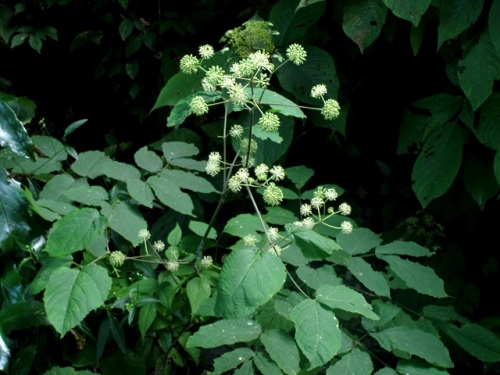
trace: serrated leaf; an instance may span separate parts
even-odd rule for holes
[[[197,347],[206,348],[213,348],[224,345],[231,345],[240,342],[248,342],[257,339],[262,332],[260,325],[254,321],[246,318],[242,318],[238,319],[223,319],[216,321],[216,322],[202,327],[189,338],[186,344],[187,348]]]
[[[315,368],[323,365],[332,359],[339,349],[341,345],[341,333],[339,329],[339,323],[334,313],[330,310],[324,308],[317,301],[306,299],[296,306],[293,310],[290,317],[295,324],[295,339],[299,347],[310,363],[309,369]]]
[[[55,258],[49,257],[43,264],[42,268],[38,272],[36,276],[31,283],[29,287],[29,292],[32,296],[44,290],[52,274],[58,269],[63,267],[70,268],[72,261],[73,257],[69,255],[63,257]]]
[[[149,208],[153,207],[154,196],[152,191],[148,184],[143,181],[139,179],[132,179],[127,181],[126,186],[127,186],[127,190],[132,198],[136,200],[140,204],[145,206]]]
[[[139,170],[133,166],[129,164],[115,161],[111,160],[108,162],[103,164],[100,170],[102,174],[110,178],[121,181],[126,182],[130,180],[135,180],[140,179],[141,175]]]
[[[381,245],[376,247],[375,252],[378,255],[404,255],[418,257],[426,256],[427,257],[433,255],[430,251],[424,247],[414,242],[410,241],[403,241],[397,240],[385,245]]]
[[[71,268],[61,268],[54,272],[47,285],[44,295],[44,301],[48,319],[54,327],[62,336],[72,328],[78,324],[86,317],[88,313],[103,305],[111,289],[111,279],[108,275],[106,269],[96,264],[92,264],[84,267],[79,270]]]
[[[303,253],[306,258],[311,259],[323,259],[332,254],[334,250],[339,250],[340,246],[333,240],[318,233],[311,229],[307,229],[302,227],[298,227],[294,225],[286,225],[286,230],[290,233],[290,237],[293,243],[297,245]]]
[[[413,190],[424,209],[433,199],[437,198],[445,193],[451,185],[457,175],[462,159],[462,137],[460,127],[454,123],[449,123],[434,132],[432,136],[426,142],[414,165],[412,174],[413,186]]]
[[[369,229],[365,228],[355,228],[353,232],[349,234],[339,233],[336,238],[337,242],[342,249],[350,255],[354,255],[365,254],[374,248],[382,242],[382,240],[379,235],[376,234]]]
[[[140,308],[138,320],[138,325],[143,341],[149,329],[153,323],[156,318],[157,312],[157,308],[155,303],[149,303]]]
[[[151,177],[146,181],[152,189],[158,199],[167,206],[183,214],[193,216],[193,212],[194,206],[191,197],[187,194],[181,191],[177,185],[164,176],[160,175]]]
[[[372,307],[365,299],[362,294],[350,288],[343,285],[332,286],[330,285],[324,285],[315,292],[316,300],[321,303],[333,309],[338,309],[362,315],[369,319],[375,320],[379,320],[379,318],[373,311]]]
[[[361,258],[355,257],[347,260],[346,265],[347,268],[364,286],[378,295],[386,297],[390,297],[390,289],[386,279],[384,278],[383,274],[377,271],[374,271],[370,264]]]
[[[483,8],[484,0],[449,0],[447,1],[443,1],[439,13],[438,40],[438,51],[443,43],[444,42],[454,38],[467,29],[474,25],[480,15]]]
[[[256,352],[253,361],[257,369],[264,375],[281,375],[283,374],[279,368],[276,363],[275,363],[268,357],[266,353]]]
[[[353,349],[353,350],[341,357],[341,359],[327,369],[326,375],[368,375],[372,374],[374,367],[371,358],[369,354],[356,348]]]
[[[438,366],[446,368],[453,367],[453,363],[450,358],[448,350],[439,339],[434,335],[416,328],[401,326],[394,326],[378,332],[370,332],[370,335],[376,339],[382,347],[389,351],[400,350],[411,355],[414,355]]]
[[[8,335],[12,331],[42,325],[48,325],[49,323],[46,316],[43,304],[40,302],[32,300],[27,301],[22,301],[5,306],[4,305],[0,311],[0,325],[3,334]]]
[[[189,157],[194,156],[199,154],[199,150],[194,144],[182,142],[174,141],[172,142],[167,142],[163,143],[161,147],[165,157],[168,162],[171,163],[175,161],[175,159]]]
[[[307,265],[300,265],[296,271],[298,277],[309,287],[313,289],[317,289],[326,284],[333,285],[338,285],[342,284],[342,280],[336,275],[335,270],[331,265],[324,265],[316,269],[312,268]]]
[[[469,154],[465,162],[464,171],[463,173],[465,185],[468,191],[477,203],[482,211],[484,209],[485,205],[488,200],[498,193],[499,187],[499,183],[495,177],[493,167],[491,160],[481,160],[472,154]]]
[[[6,147],[16,154],[26,158],[30,158],[31,160],[35,160],[35,157],[33,149],[33,144],[24,127],[10,106],[4,101],[0,99],[0,147]]]
[[[407,286],[414,289],[420,293],[439,298],[448,297],[444,289],[444,281],[438,277],[432,268],[395,256],[389,255],[377,255],[377,257],[387,262],[393,272],[405,282]]]
[[[262,251],[251,248],[244,248],[231,253],[225,261],[220,276],[218,284],[215,312],[225,318],[236,318],[246,316],[252,313],[259,307],[263,305],[275,295],[283,286],[286,276],[285,267],[282,261],[274,254],[268,251]]]
[[[236,368],[246,361],[250,359],[255,355],[254,351],[249,348],[238,348],[226,353],[225,353],[219,357],[214,360],[214,371],[210,374],[217,375],[222,374],[228,371]]]
[[[65,196],[72,201],[81,203],[90,206],[99,206],[105,202],[108,198],[108,193],[103,187],[99,186],[89,186],[85,180],[85,184],[80,185],[74,188],[67,189],[64,193]]]
[[[46,136],[33,136],[32,139],[33,143],[37,148],[40,152],[48,158],[55,161],[65,161],[67,158],[67,153],[64,145],[58,140],[52,137]]]
[[[186,286],[186,291],[187,295],[191,308],[191,316],[194,317],[198,309],[202,303],[210,297],[211,292],[211,288],[209,280],[202,275],[200,277],[196,277],[190,280],[189,281]]]
[[[377,0],[359,0],[346,3],[344,7],[342,25],[344,32],[352,41],[356,43],[362,52],[374,42],[378,37],[384,25],[387,12],[387,7]]]
[[[293,338],[283,331],[276,329],[272,329],[265,332],[261,335],[260,339],[270,357],[280,368],[286,375],[293,375],[299,373],[300,369],[300,357],[298,349]]]
[[[148,227],[147,223],[142,216],[141,212],[136,207],[131,205],[126,202],[120,202],[114,206],[113,206],[108,218],[110,228],[132,243],[133,246],[137,246],[141,241],[138,236],[139,231]]]
[[[285,116],[291,116],[299,118],[305,118],[306,116],[297,104],[283,96],[275,92],[266,89],[266,90],[259,88],[255,88],[251,91],[255,97],[262,104],[270,105],[271,109]],[[250,89],[244,89],[249,92],[250,92]]]
[[[413,25],[418,26],[419,23],[422,16],[427,10],[431,3],[431,0],[415,0],[411,1],[393,0],[382,0],[387,7],[391,10],[394,15],[400,18],[410,21]]]
[[[500,150],[500,130],[498,124],[500,120],[500,94],[494,92],[484,103],[481,107],[479,119],[477,126],[474,130],[476,136],[483,145],[496,150]]]
[[[204,237],[209,225],[203,222],[195,221],[191,220],[188,226],[191,231],[201,237]],[[217,238],[217,234],[216,230],[212,227],[211,227],[207,235],[207,238],[215,240]]]
[[[100,176],[104,174],[103,171],[104,166],[105,166],[113,161],[103,152],[99,151],[89,151],[79,154],[78,160],[77,160],[72,164],[71,169],[77,174],[84,177],[95,178]]]
[[[160,176],[170,180],[181,188],[201,193],[209,193],[218,192],[212,184],[208,180],[193,173],[180,170],[170,169],[172,170],[165,170],[160,173]]]
[[[81,208],[73,211],[54,224],[47,240],[47,244],[45,250],[52,256],[57,257],[67,255],[86,248],[97,238],[102,235],[106,226],[106,221],[99,213],[96,209],[90,208]]]
[[[286,168],[286,177],[294,184],[297,189],[302,189],[307,182],[312,178],[314,174],[314,170],[306,167],[302,165],[298,166]]]
[[[451,324],[447,324],[440,327],[446,334],[465,350],[468,354],[472,355],[483,362],[500,362],[500,339],[491,331],[477,324],[469,323],[459,327]]]
[[[234,236],[242,238],[249,234],[253,234],[257,232],[262,232],[263,230],[262,226],[257,216],[249,214],[240,214],[235,217],[230,219],[224,227],[223,232]]]
[[[134,156],[135,163],[141,168],[149,172],[154,173],[161,171],[163,167],[163,162],[160,156],[158,156],[155,152],[148,150],[147,146],[144,146],[135,153]]]

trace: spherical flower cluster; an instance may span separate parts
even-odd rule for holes
[[[200,66],[200,64],[198,60],[195,56],[191,55],[186,55],[180,59],[180,69],[183,73],[187,74],[191,74],[196,73],[198,69]]]
[[[311,97],[315,98],[319,98],[323,96],[327,93],[327,89],[325,85],[323,84],[319,84],[314,86],[313,86],[311,90]]]
[[[249,139],[247,138],[243,138],[240,143],[240,149],[245,155],[249,146],[250,148],[250,154],[254,154],[256,153],[258,149],[258,145],[256,141],[253,139],[251,139],[250,143],[250,147],[249,144]]]
[[[331,120],[335,119],[339,116],[340,112],[340,106],[338,102],[336,100],[332,99],[327,99],[324,103],[324,105],[322,109],[321,108],[321,113],[326,120]]]
[[[282,201],[284,197],[283,191],[277,186],[276,187],[275,183],[271,182],[265,189],[263,195],[263,199],[266,204],[273,206],[279,205]]]
[[[138,236],[140,240],[146,241],[150,239],[151,235],[148,229],[141,229],[140,231],[139,229]]]
[[[200,46],[198,51],[201,58],[206,59],[207,59],[211,58],[214,54],[214,49],[212,46],[207,44],[208,45],[204,45]]]
[[[316,196],[311,199],[311,206],[316,209],[320,209],[325,203],[323,199],[324,198],[318,197],[320,196]]]
[[[198,95],[194,97],[191,101],[189,105],[192,112],[196,115],[202,115],[208,112],[208,106],[203,97]]]
[[[168,260],[165,265],[167,270],[167,271],[174,272],[178,270],[179,268],[179,262],[176,260]]]
[[[352,210],[350,205],[349,204],[344,202],[345,203],[341,203],[339,207],[339,211],[342,215],[346,216],[350,215]]]
[[[352,233],[353,229],[353,224],[347,221],[343,221],[340,226],[342,233],[348,234]]]
[[[300,222],[299,226],[301,226],[307,229],[313,229],[316,223],[312,217],[307,217]]]
[[[210,256],[203,256],[201,260],[201,264],[202,268],[207,269],[211,267],[213,263],[213,258]]]
[[[333,201],[337,199],[338,198],[338,194],[336,190],[333,188],[328,188],[324,193],[325,199],[328,201]]]
[[[277,228],[273,227],[269,227],[271,228],[268,228],[268,234],[269,238],[271,241],[275,241],[279,239],[280,237],[279,233]]]
[[[254,172],[258,180],[262,181],[266,181],[267,180],[267,176],[269,169],[269,167],[265,164],[261,164],[257,166],[256,166],[254,170]]]
[[[268,53],[262,51],[258,51],[253,53],[252,53],[248,56],[248,60],[258,69],[265,70],[272,72],[274,68],[274,66],[270,61],[270,57]]]
[[[294,43],[289,46],[286,51],[286,54],[289,60],[296,65],[300,65],[304,63],[306,59],[307,55],[307,53],[303,47],[301,45]]]
[[[205,81],[205,85],[210,85],[210,87],[220,86],[223,81],[224,81],[226,77],[224,69],[217,65],[211,67],[206,71],[206,75],[203,81],[204,81]],[[215,91],[213,90],[206,90],[209,91]]]
[[[221,155],[217,152],[211,152],[209,155],[209,159],[205,168],[205,172],[211,176],[215,176],[220,172],[221,168],[220,164],[222,159]]]
[[[155,251],[160,252],[164,250],[165,248],[165,244],[160,240],[156,241],[155,241],[152,246]]]
[[[241,83],[235,83],[227,87],[230,100],[236,105],[241,106],[248,100],[247,93],[246,93],[244,88]]]
[[[228,182],[228,186],[231,191],[235,193],[241,191],[243,185],[247,183],[249,178],[249,173],[247,169],[245,168],[240,168],[237,173],[232,176],[231,177]]]
[[[110,264],[114,267],[120,267],[123,265],[126,258],[125,254],[124,254],[120,251],[114,251],[110,253],[109,258]]]
[[[282,255],[281,254],[283,250],[280,246],[273,244],[269,249],[268,251],[278,256],[278,257]]]
[[[256,245],[258,241],[257,237],[251,234],[244,236],[243,239],[244,245],[248,247],[254,246]]]
[[[244,131],[244,128],[240,125],[236,124],[232,126],[229,131],[229,135],[234,138],[238,138],[242,136]]]
[[[282,166],[277,165],[279,166],[273,166],[269,171],[271,175],[271,180],[278,181],[282,181],[285,177],[285,171]]]
[[[312,206],[310,204],[304,203],[306,204],[302,204],[300,208],[300,214],[303,216],[308,216],[312,214]]]
[[[278,130],[280,125],[280,120],[278,116],[274,113],[270,112],[265,112],[260,118],[258,122],[258,123],[263,131],[268,132],[274,132]]]

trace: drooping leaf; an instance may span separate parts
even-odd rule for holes
[[[380,1],[374,0],[355,0],[357,1],[347,2],[343,11],[343,20],[342,25],[344,32],[352,41],[356,43],[362,52],[372,44],[378,37],[384,25],[387,12],[387,7],[383,5]]]
[[[500,150],[500,130],[497,123],[500,121],[500,94],[494,92],[484,103],[481,107],[479,119],[477,126],[474,130],[477,138],[483,145],[496,150]]]
[[[148,178],[147,182],[152,189],[158,199],[167,206],[183,214],[193,216],[193,212],[194,206],[191,197],[187,194],[181,191],[179,187],[168,178],[161,174],[159,175]]]
[[[467,29],[474,25],[482,11],[484,0],[449,0],[441,2],[442,6],[439,12],[438,41],[438,50],[444,42],[454,38]]]
[[[187,295],[191,308],[191,315],[194,317],[196,314],[198,309],[202,303],[210,297],[211,292],[211,288],[209,280],[205,276],[201,275],[200,277],[196,277],[192,279],[187,283],[186,290]]]
[[[54,272],[47,285],[44,295],[45,308],[49,321],[62,336],[72,328],[81,322],[87,315],[91,311],[103,305],[111,289],[111,279],[108,275],[106,269],[96,264],[92,264],[79,269],[61,267]]]
[[[132,179],[127,181],[126,186],[127,186],[127,190],[132,198],[136,200],[138,203],[143,205],[149,208],[153,207],[154,196],[152,191],[148,184],[143,181],[139,179]]]
[[[141,212],[135,207],[126,202],[122,201],[113,206],[108,217],[109,223],[109,227],[135,246],[137,246],[141,241],[138,236],[139,231],[148,227],[147,223],[142,216]]]
[[[149,172],[155,173],[160,171],[163,167],[163,162],[161,158],[155,152],[148,150],[147,146],[144,146],[135,153],[134,156],[135,163],[141,168]]]
[[[254,351],[249,348],[238,348],[226,353],[219,357],[214,360],[214,370],[211,374],[217,375],[225,373],[231,370],[235,369],[239,366],[244,362],[250,359],[255,355]]]
[[[286,227],[292,241],[298,246],[307,259],[323,259],[332,254],[333,251],[340,249],[340,246],[333,240],[318,233],[313,230],[295,226],[296,225],[287,225]]]
[[[407,353],[421,358],[435,365],[446,368],[453,367],[453,363],[450,358],[448,350],[440,340],[439,338],[432,334],[419,329],[405,326],[393,326],[378,332],[370,332],[370,335],[377,340],[382,347],[389,351],[400,350]]]
[[[0,311],[0,326],[4,334],[8,335],[11,331],[36,326],[49,324],[45,312],[44,307],[42,303],[34,300],[28,300],[15,303],[2,308]]]
[[[429,250],[422,246],[414,242],[410,241],[402,241],[398,240],[392,242],[388,244],[382,245],[376,247],[375,252],[378,255],[404,255],[417,257],[428,256],[426,257],[433,255]]]
[[[369,354],[356,348],[350,352],[346,354],[337,362],[333,365],[328,368],[325,375],[368,375],[372,374],[373,370],[373,364],[371,358]]]
[[[388,263],[392,271],[402,279],[407,285],[409,287],[414,289],[420,293],[439,298],[443,298],[448,296],[444,289],[444,283],[442,279],[438,277],[432,268],[392,255],[376,255],[381,259],[382,259]]]
[[[149,329],[153,323],[156,318],[157,312],[157,308],[156,303],[149,303],[141,307],[139,311],[138,324],[142,339],[144,339]]]
[[[260,325],[254,321],[246,318],[241,318],[239,319],[223,319],[211,324],[203,326],[188,339],[186,347],[190,348],[194,347],[207,348],[213,348],[224,345],[231,345],[240,342],[248,342],[257,339],[262,332]]]
[[[413,25],[418,26],[419,23],[422,16],[427,10],[431,3],[431,0],[415,0],[411,1],[397,0],[383,0],[384,4],[391,10],[394,15],[405,20],[410,21]]]
[[[215,313],[225,318],[236,318],[246,316],[252,313],[259,307],[263,305],[275,295],[282,287],[286,277],[285,266],[279,257],[269,251],[262,251],[252,248],[245,248],[232,252],[225,261],[221,272],[218,284]]]
[[[317,301],[333,309],[339,309],[362,315],[373,320],[379,320],[379,317],[373,312],[373,308],[365,299],[362,294],[350,288],[343,285],[331,286],[333,285],[324,285],[316,291],[316,297]]]
[[[310,369],[323,365],[332,359],[332,358],[338,351],[341,345],[341,333],[339,327],[339,323],[335,315],[332,311],[325,308],[317,301],[306,299],[295,307],[290,317],[295,324],[295,339],[299,347],[310,363]]]
[[[450,123],[437,130],[426,142],[414,165],[412,175],[413,185],[413,189],[419,201],[424,208],[434,199],[440,196],[446,192],[454,180],[461,164],[462,156],[462,137],[460,128],[455,124]]]
[[[337,242],[342,249],[346,252],[351,255],[355,255],[364,254],[368,252],[374,248],[382,242],[382,240],[379,235],[376,234],[369,229],[365,228],[355,228],[352,233],[348,234],[339,233],[336,238]]]
[[[35,157],[33,149],[33,144],[23,125],[16,115],[12,108],[4,101],[0,99],[0,147],[6,147],[16,154],[35,161]]]
[[[487,201],[498,193],[499,187],[499,183],[495,177],[493,167],[491,160],[482,160],[473,155],[469,154],[465,162],[464,171],[464,182],[468,191],[477,203],[482,211]]]
[[[99,213],[96,209],[90,208],[81,208],[73,211],[54,224],[47,240],[46,251],[52,256],[57,257],[67,255],[86,248],[97,238],[102,235],[106,226],[106,220]]]
[[[363,259],[358,257],[354,257],[347,260],[346,265],[347,269],[366,287],[378,295],[386,297],[390,297],[390,289],[386,279],[384,278],[383,274],[377,271],[373,270],[370,264]]]
[[[300,369],[300,357],[298,349],[293,338],[289,334],[277,329],[272,329],[265,332],[261,335],[260,339],[270,357],[280,368],[285,374],[290,375],[297,374]]]

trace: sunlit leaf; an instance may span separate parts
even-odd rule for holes
[[[362,294],[350,288],[343,285],[338,285],[334,286],[330,285],[324,285],[316,291],[316,297],[317,301],[333,309],[338,309],[362,315],[373,320],[379,320],[379,317],[374,313],[371,305],[367,302]]]
[[[341,357],[336,363],[328,368],[325,375],[371,375],[373,371],[373,364],[370,355],[366,352],[362,351],[356,347],[355,349]]]
[[[0,147],[6,147],[16,154],[30,159],[35,161],[35,156],[33,150],[33,144],[24,127],[10,106],[2,100],[0,100]]]
[[[214,323],[203,326],[188,339],[187,347],[215,348],[224,345],[231,345],[240,342],[246,342],[254,340],[261,334],[261,326],[254,321],[246,318],[241,318],[239,319],[223,319],[219,320]]]

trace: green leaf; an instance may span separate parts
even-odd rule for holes
[[[426,256],[431,256],[432,254],[429,250],[422,246],[421,246],[414,242],[408,241],[403,241],[397,240],[385,245],[377,246],[374,252],[378,255],[405,255],[417,257]]]
[[[0,168],[0,249],[5,250],[13,245],[16,239],[24,240],[30,231],[28,207],[28,203],[24,196],[23,190],[15,180],[9,179],[4,169]]]
[[[491,160],[481,160],[472,154],[469,154],[465,162],[464,171],[463,175],[466,188],[471,195],[478,204],[481,210],[484,210],[485,205],[488,200],[498,193],[499,183],[495,177],[493,167]]]
[[[126,182],[127,190],[132,198],[136,200],[140,204],[145,206],[149,208],[153,207],[154,196],[152,191],[148,184],[143,181],[139,179],[131,179]]]
[[[187,283],[186,290],[187,295],[191,308],[191,316],[194,317],[198,309],[202,303],[210,297],[211,293],[211,288],[209,280],[205,276],[201,275],[200,277],[196,277],[192,279]]]
[[[438,51],[445,40],[446,41],[455,38],[464,31],[474,25],[482,11],[484,2],[484,0],[449,0],[441,2],[442,6],[439,12],[438,41]]]
[[[187,348],[197,347],[206,348],[214,348],[225,345],[231,345],[240,342],[248,342],[257,339],[262,332],[259,324],[252,320],[245,318],[238,319],[223,319],[202,327],[190,337],[187,342]]]
[[[496,150],[500,150],[500,130],[498,124],[500,120],[500,94],[496,93],[493,93],[480,108],[480,114],[477,126],[474,130],[476,136],[483,145]]]
[[[261,335],[260,339],[270,357],[280,368],[286,375],[291,375],[299,373],[300,369],[300,357],[298,349],[293,338],[283,331],[276,329],[272,329],[265,332]]]
[[[373,311],[372,307],[365,299],[362,294],[354,290],[343,285],[331,286],[333,285],[324,285],[315,292],[316,300],[321,303],[333,309],[338,309],[362,315],[369,319],[375,320],[379,320],[379,318]]]
[[[425,32],[425,22],[419,24],[416,28],[413,24],[410,31],[410,42],[413,52],[414,56],[416,56],[421,47]]]
[[[161,158],[155,152],[148,150],[147,146],[144,146],[135,153],[134,156],[135,163],[141,168],[149,172],[154,173],[161,171],[163,167],[163,162]]]
[[[376,234],[369,229],[365,228],[355,228],[352,233],[348,234],[339,233],[336,238],[337,242],[342,249],[349,254],[352,255],[366,254],[382,242],[382,240],[379,235]]]
[[[132,80],[134,80],[139,70],[139,64],[136,59],[134,61],[126,63],[125,66],[125,71],[128,77]]]
[[[123,42],[124,41],[129,37],[132,32],[134,28],[134,22],[130,19],[126,18],[121,21],[121,22],[118,30],[121,38]]]
[[[67,136],[68,136],[88,121],[88,119],[82,119],[72,122],[65,130],[63,136],[63,140],[65,140]]]
[[[286,277],[285,266],[279,257],[269,251],[262,251],[251,248],[244,248],[230,253],[223,266],[218,283],[217,298],[215,308],[215,313],[225,318],[236,318],[246,316],[252,313],[269,300],[282,288]]]
[[[302,102],[310,104],[316,107],[322,107],[322,101],[311,97],[310,93],[313,86],[317,84],[324,84],[327,88],[327,93],[326,98],[336,98],[338,94],[339,83],[334,62],[331,56],[325,51],[317,47],[305,45],[305,48],[308,55],[306,61],[302,64],[298,66],[290,63],[283,65],[277,72],[277,76],[280,83],[284,89],[291,93]]]
[[[291,116],[299,118],[306,118],[306,116],[297,104],[283,96],[275,92],[271,91],[267,89],[266,90],[259,88],[254,88],[252,91],[255,98],[260,99],[260,103],[268,105],[272,108],[271,109],[285,116]],[[249,91],[248,92],[250,95],[250,89],[244,89]]]
[[[148,303],[140,308],[138,320],[138,324],[142,339],[144,340],[146,334],[156,318],[157,314],[157,308],[156,303]]]
[[[148,227],[147,223],[142,216],[141,212],[136,207],[131,205],[126,202],[120,202],[111,208],[112,209],[108,216],[109,223],[109,227],[135,246],[139,245],[141,241],[138,236],[139,231]]]
[[[11,41],[11,48],[14,48],[22,44],[27,40],[29,35],[24,33],[15,34]]]
[[[168,163],[175,165],[175,159],[178,159],[198,155],[199,150],[194,144],[182,142],[172,141],[174,142],[166,142],[162,144],[162,150],[166,159]]]
[[[310,363],[310,369],[323,365],[330,361],[340,348],[341,344],[341,333],[339,329],[339,323],[336,317],[332,311],[324,308],[317,301],[306,299],[299,304],[294,308],[290,317],[295,324],[295,339],[299,347]]]
[[[383,0],[384,4],[391,10],[394,15],[400,18],[410,21],[414,26],[418,26],[419,23],[422,16],[427,10],[431,3],[431,0],[415,0],[411,1],[397,0]]]
[[[496,334],[485,328],[477,324],[469,323],[460,327],[450,324],[440,326],[446,334],[465,350],[469,354],[475,357],[481,361],[491,363],[500,361],[500,340]]]
[[[336,275],[335,270],[331,265],[324,265],[316,269],[312,268],[307,265],[300,265],[296,270],[297,276],[309,287],[313,289],[317,289],[326,284],[335,285],[340,285],[343,281]]]
[[[111,279],[108,275],[106,269],[96,264],[92,264],[84,267],[80,270],[69,268],[61,268],[54,272],[47,285],[44,295],[44,301],[48,319],[54,327],[62,336],[71,329],[80,323],[87,315],[91,311],[103,305],[111,289]]]
[[[40,54],[41,52],[43,42],[40,36],[35,34],[31,34],[28,39],[30,47],[36,51]]]
[[[68,202],[69,200],[64,196],[64,192],[71,186],[75,183],[75,179],[71,175],[67,174],[55,175],[51,180],[46,183],[39,195],[39,199],[51,200]]]
[[[369,354],[356,348],[355,347],[352,351],[346,354],[338,361],[327,369],[326,375],[368,375],[372,374],[373,370],[373,364],[371,358]]]
[[[188,226],[191,231],[197,235],[201,237],[204,237],[209,225],[203,222],[195,221],[191,220]],[[216,230],[212,227],[211,227],[208,233],[207,238],[215,240],[217,238],[217,234]]]
[[[215,359],[213,364],[214,368],[212,374],[217,375],[225,373],[230,370],[235,369],[244,362],[250,359],[255,355],[254,351],[249,348],[238,348],[226,353],[221,356]]]
[[[458,71],[458,79],[460,86],[472,105],[473,110],[477,110],[490,95],[492,91],[494,81],[500,79],[500,58],[497,54],[489,34],[486,30],[481,36],[478,43],[473,44],[472,48],[469,50],[464,59],[459,62]]]
[[[297,189],[302,189],[307,182],[312,178],[314,174],[314,170],[306,167],[302,165],[298,166],[286,168],[286,177],[294,184]]]
[[[2,101],[11,108],[14,112],[19,121],[24,125],[30,122],[35,116],[36,104],[31,100],[26,97],[18,97],[1,92],[0,93],[0,101]]]
[[[374,42],[378,37],[384,25],[387,13],[387,9],[379,0],[357,0],[345,4],[343,12],[343,16],[342,27],[345,33],[352,41],[356,43],[362,52]]]
[[[147,182],[159,200],[167,206],[183,214],[193,216],[193,212],[194,206],[191,197],[187,194],[181,191],[177,185],[163,175],[149,177]]]
[[[500,184],[500,150],[496,152],[496,153],[494,161],[494,174],[496,178],[498,183]]]
[[[325,1],[310,1],[308,2],[296,0],[280,0],[271,10],[269,17],[269,21],[273,24],[273,29],[278,32],[275,38],[277,46],[286,46],[291,42],[296,40],[306,34],[310,27],[314,25],[324,12],[325,6]]]
[[[446,368],[453,367],[453,363],[450,358],[448,351],[438,337],[429,333],[416,328],[401,326],[394,326],[378,332],[371,332],[370,335],[376,339],[383,348],[389,351],[399,350],[404,352],[421,358],[432,364]]]
[[[186,119],[186,118],[192,114],[191,105],[190,106],[192,99],[196,96],[201,96],[207,104],[221,99],[221,95],[217,92],[196,91],[198,92],[181,99],[177,102],[172,109],[167,119],[167,127],[177,127],[183,123]]]
[[[96,373],[86,370],[75,370],[74,368],[70,367],[61,367],[55,366],[57,367],[53,367],[42,375],[95,375]]]
[[[85,183],[74,187],[75,188],[71,187],[64,192],[65,196],[72,201],[81,203],[90,206],[99,206],[109,199],[107,191],[103,187],[99,186],[89,186],[85,179]]]
[[[35,155],[33,149],[33,144],[24,127],[10,106],[2,100],[0,100],[0,147],[6,147],[16,154],[35,161]]]
[[[97,238],[103,234],[106,226],[106,221],[99,213],[96,209],[90,208],[81,208],[73,211],[54,224],[48,237],[47,241],[46,250],[51,256],[58,257],[70,254],[88,247]]]
[[[112,161],[104,152],[98,151],[89,151],[79,154],[78,160],[73,163],[71,167],[74,173],[84,177],[95,178],[100,176],[104,174],[103,169],[107,164],[112,163]]]
[[[46,317],[44,307],[42,303],[34,300],[27,301],[22,301],[7,306],[3,306],[0,312],[0,325],[3,334],[8,335],[11,331],[42,325],[48,325],[49,323]]]
[[[318,233],[313,230],[295,226],[296,225],[286,225],[286,229],[290,234],[291,239],[301,250],[307,259],[323,259],[332,254],[336,250],[340,249],[339,245],[333,240]]]
[[[492,42],[496,51],[497,56],[500,56],[500,21],[499,23],[500,17],[500,4],[498,1],[494,1],[491,5],[488,18],[488,27]]]
[[[61,142],[56,139],[52,137],[46,136],[33,136],[32,140],[34,144],[40,152],[48,158],[57,161],[65,161],[67,158],[67,154],[65,146]]]
[[[31,283],[29,287],[29,291],[31,295],[37,294],[45,289],[48,282],[52,274],[58,269],[63,267],[70,268],[73,259],[70,255],[62,257],[56,258],[48,257],[44,262],[42,268],[38,272],[36,276]]]
[[[431,365],[424,361],[418,358],[413,358],[408,360],[402,359],[399,360],[396,367],[397,372],[391,369],[383,373],[379,372],[375,373],[378,375],[394,375],[401,374],[424,375],[449,375],[449,372],[444,369]]]
[[[224,227],[223,232],[232,235],[236,237],[244,238],[247,234],[254,234],[257,232],[262,232],[263,230],[262,226],[257,216],[249,214],[240,214],[235,217],[230,219]]]
[[[181,188],[201,193],[209,193],[218,192],[213,185],[209,181],[202,177],[196,175],[190,172],[179,170],[171,169],[169,170],[165,170],[160,173],[160,177],[165,178],[170,180],[174,183]]]
[[[202,76],[197,74],[189,75],[182,73],[178,73],[170,78],[167,83],[162,89],[151,111],[166,106],[173,106],[180,100],[199,90],[201,83]]]
[[[387,262],[393,272],[405,282],[407,286],[414,289],[420,293],[440,298],[448,297],[444,289],[444,285],[443,280],[438,277],[432,268],[395,256],[389,255],[377,255],[377,257]]]
[[[100,170],[102,174],[110,178],[121,181],[126,182],[130,180],[135,180],[140,179],[141,175],[139,170],[133,166],[129,164],[124,163],[111,160],[108,162],[103,164]]]
[[[459,126],[453,123],[449,123],[433,133],[431,137],[427,140],[422,151],[417,158],[413,168],[412,178],[413,182],[413,189],[423,208],[424,208],[434,199],[445,193],[451,185],[457,174],[462,161],[462,136]]]
[[[390,289],[388,284],[384,276],[381,272],[374,271],[370,264],[363,259],[358,257],[354,257],[347,260],[346,265],[347,269],[367,288],[375,293],[380,296],[390,297]]]
[[[258,352],[254,355],[253,361],[258,370],[264,375],[281,375],[283,374],[277,365],[268,357],[266,353]]]

